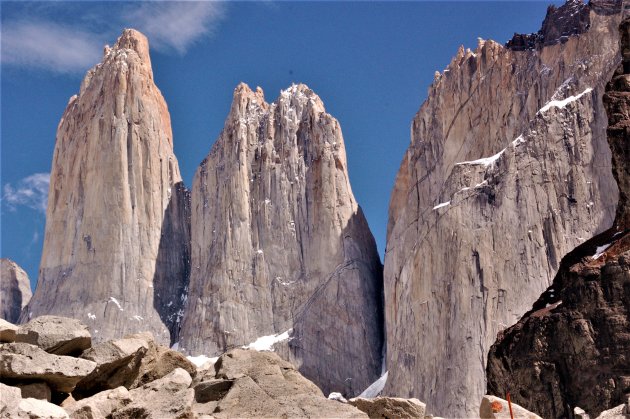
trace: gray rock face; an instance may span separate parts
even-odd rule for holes
[[[8,321],[12,323],[17,323],[20,317],[22,310],[28,303],[32,295],[30,281],[26,272],[14,262],[5,258],[0,258],[0,318]]]
[[[112,49],[107,47],[102,62],[87,72],[78,95],[71,98],[59,124],[52,166],[44,244],[37,290],[21,321],[44,314],[53,314],[76,318],[87,323],[96,341],[120,337],[127,333],[150,330],[162,344],[176,339],[187,282],[189,253],[188,194],[182,185],[177,160],[174,155],[170,118],[166,104],[153,79],[147,39],[137,31],[125,30]]]
[[[621,16],[590,11],[590,30],[563,42],[534,51],[513,51],[491,41],[481,41],[474,52],[461,49],[443,74],[438,74],[421,109],[413,120],[411,144],[402,162],[391,200],[384,278],[387,340],[387,365],[391,366],[384,394],[426,400],[428,410],[439,415],[475,416],[485,389],[486,355],[498,332],[516,322],[551,283],[563,255],[594,234],[607,228],[613,220],[618,191],[610,170],[611,153],[606,140],[607,122],[601,99],[604,87],[619,61],[617,26]]]
[[[65,356],[61,356],[50,354],[35,346],[24,343],[10,343],[0,345],[0,380],[26,380],[46,382],[53,390],[66,393],[70,393],[78,382],[94,370],[96,363],[86,360]]]
[[[406,399],[391,397],[378,397],[371,399],[358,397],[350,399],[349,403],[364,412],[367,413],[370,419],[405,418],[411,419],[416,418],[425,418],[425,404],[416,399]]]
[[[91,346],[91,336],[86,325],[75,319],[56,316],[41,316],[19,327],[16,334],[15,341],[18,342],[28,343],[39,347],[47,352],[58,355],[78,355]]]
[[[381,309],[381,266],[374,241],[366,221],[353,196],[348,177],[344,143],[338,121],[326,113],[321,99],[305,85],[294,86],[282,92],[276,102],[268,104],[259,88],[254,92],[242,83],[235,90],[233,103],[222,133],[195,175],[192,191],[192,238],[191,280],[188,305],[182,326],[180,347],[193,354],[218,355],[229,348],[248,344],[260,337],[290,332],[291,338],[282,350],[284,355],[298,366],[301,372],[327,392],[341,391],[349,395],[356,395],[378,377],[381,367],[382,328]]]

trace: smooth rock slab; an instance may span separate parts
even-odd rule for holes
[[[16,337],[16,333],[19,327],[1,318],[0,319],[0,343],[10,343],[14,342]]]
[[[46,315],[38,317],[19,327],[15,339],[16,342],[23,342],[38,346],[47,352],[58,355],[78,355],[91,346],[91,336],[87,326],[75,319],[63,317]]]
[[[424,418],[425,415],[426,405],[419,400],[414,398],[408,399],[392,397],[378,397],[371,399],[357,397],[349,400],[349,404],[366,413],[371,419],[392,418]]]
[[[127,389],[121,386],[112,390],[103,391],[91,397],[80,400],[73,403],[64,404],[64,408],[68,413],[71,419],[88,419],[105,418],[117,409],[120,409],[129,404],[133,401]]]
[[[18,406],[17,413],[14,417],[17,418],[40,419],[68,419],[69,417],[66,411],[62,408],[46,401],[32,398],[27,398],[21,400]]]
[[[495,396],[485,395],[482,400],[479,414],[481,419],[510,419],[510,414],[509,407],[507,401]],[[515,419],[542,419],[541,417],[512,402],[511,404],[513,413]]]
[[[50,354],[35,346],[25,343],[11,343],[0,345],[0,380],[22,380],[45,381],[53,390],[66,393],[72,392],[78,382],[94,370],[96,363],[87,360]]]

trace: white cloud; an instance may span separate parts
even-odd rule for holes
[[[23,21],[4,23],[2,28],[1,51],[1,58],[2,64],[16,65],[22,67],[31,67],[50,70],[54,72],[65,73],[78,71],[83,72],[98,62],[102,52],[103,43],[97,35],[84,31],[74,29],[54,23],[45,21]]]
[[[3,200],[7,205],[9,209],[14,210],[19,206],[25,206],[40,212],[45,213],[46,212],[50,175],[49,173],[36,173],[18,181],[15,187],[9,183],[4,185]]]
[[[126,23],[142,32],[148,37],[151,46],[161,50],[175,50],[181,54],[185,53],[189,46],[202,37],[212,35],[218,22],[224,16],[224,8],[221,3],[207,1],[203,2],[181,1],[179,2],[154,2],[141,4],[127,14]]]
[[[218,23],[224,15],[225,4],[208,1],[152,1],[151,2],[125,3],[109,2],[106,7],[98,7],[98,3],[89,7],[76,7],[70,2],[50,3],[43,7],[30,7],[25,9],[23,16],[19,17],[3,19],[1,32],[1,65],[43,69],[59,73],[82,73],[100,61],[104,45],[115,40],[125,27],[137,28],[148,37],[151,47],[161,51],[184,54],[195,41],[213,34]],[[57,23],[63,11],[73,16],[73,22]]]

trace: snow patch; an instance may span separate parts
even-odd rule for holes
[[[134,315],[133,318],[134,319],[138,321],[140,321],[144,320],[142,316],[136,315]]]
[[[441,203],[437,205],[434,208],[433,206],[433,210],[436,210],[440,208],[445,207],[449,205],[451,201],[446,201],[448,202]]]
[[[596,249],[596,253],[591,257],[596,260],[597,259],[602,256],[605,251],[611,246],[611,243],[600,246],[599,245]]]
[[[256,340],[248,345],[243,346],[243,349],[250,349],[258,351],[273,351],[273,346],[277,343],[290,339],[290,335],[293,329],[289,329],[283,333],[274,335],[270,335],[261,337]]]
[[[93,320],[97,319],[96,318],[96,315],[89,312],[88,311],[87,317]]]
[[[117,299],[113,297],[110,297],[109,301],[114,303],[118,308],[121,311],[123,311],[123,307],[122,309],[121,305]]]
[[[197,369],[201,367],[208,362],[212,362],[213,366],[216,363],[219,357],[213,357],[211,358],[204,355],[199,355],[197,356],[187,356],[186,358],[191,362],[196,365]]]
[[[358,397],[367,398],[372,398],[376,397],[381,394],[383,390],[387,380],[388,374],[387,370],[380,378],[373,383],[361,393]]]
[[[542,113],[546,112],[553,107],[562,108],[566,107],[570,103],[574,102],[580,99],[584,95],[589,93],[594,89],[588,88],[581,93],[575,96],[571,96],[563,100],[551,100],[537,112]]]
[[[485,167],[487,167],[495,163],[501,156],[505,151],[507,149],[504,149],[499,152],[491,157],[483,158],[471,161],[466,161],[457,163],[454,165],[482,165]]]
[[[343,403],[347,403],[348,402],[347,399],[345,399],[341,393],[337,392],[331,392],[328,397],[329,400],[335,400]]]

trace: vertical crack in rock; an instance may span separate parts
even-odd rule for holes
[[[106,46],[102,62],[87,72],[78,95],[71,98],[59,124],[52,166],[44,245],[37,287],[32,300],[22,315],[22,321],[44,314],[54,314],[78,318],[89,326],[95,341],[120,337],[128,332],[151,331],[161,343],[176,342],[189,272],[189,196],[183,185],[173,150],[170,118],[166,104],[153,79],[147,39],[137,31],[129,29],[124,31],[112,49]]]
[[[393,396],[416,397],[426,402],[428,411],[445,416],[474,416],[486,389],[484,360],[498,332],[515,323],[550,284],[564,255],[591,236],[608,228],[613,220],[618,191],[610,170],[610,151],[606,138],[607,121],[601,99],[605,85],[619,62],[618,29],[620,18],[618,2],[592,1],[588,6],[571,0],[563,7],[551,9],[543,27],[546,41],[534,49],[514,50],[492,41],[481,40],[474,51],[461,48],[445,70],[437,74],[426,99],[412,123],[411,143],[400,168],[391,199],[384,273],[388,381],[384,392]],[[551,43],[554,33],[563,38]]]
[[[338,121],[326,113],[321,99],[305,85],[295,85],[283,91],[275,102],[268,104],[260,88],[253,92],[245,83],[235,89],[233,104],[222,133],[195,175],[192,191],[192,256],[190,294],[182,327],[180,347],[190,353],[214,356],[230,348],[249,344],[264,336],[279,335],[290,330],[288,339],[275,346],[276,350],[300,367],[301,372],[320,386],[324,392],[339,391],[347,395],[357,395],[381,374],[382,324],[382,268],[374,240],[361,210],[354,199],[348,177],[344,142]]]

